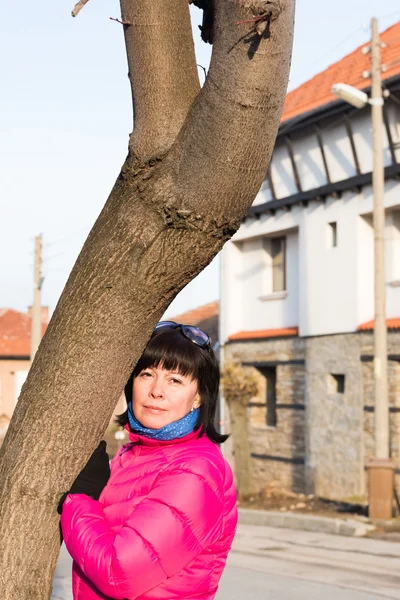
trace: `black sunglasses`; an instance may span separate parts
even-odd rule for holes
[[[166,328],[179,329],[186,338],[197,345],[202,348],[211,348],[212,341],[210,336],[205,332],[199,328],[194,326],[181,324],[177,323],[173,321],[161,321],[155,326],[155,331],[158,331],[159,329]]]

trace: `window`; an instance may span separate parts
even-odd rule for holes
[[[276,367],[267,367],[262,369],[262,372],[266,380],[266,422],[267,426],[272,427],[277,427],[276,393]]]
[[[328,223],[328,247],[331,248],[337,247],[338,243],[337,242],[337,222],[332,222]]]
[[[272,271],[272,291],[275,292],[286,291],[286,237],[271,238],[271,249]]]
[[[333,394],[344,394],[345,390],[345,374],[336,374],[330,373],[328,376],[328,393],[332,395]]]

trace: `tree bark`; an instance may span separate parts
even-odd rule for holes
[[[214,46],[210,69],[205,85],[199,92],[187,0],[121,0],[122,18],[133,24],[124,26],[136,124],[130,139],[128,156],[106,204],[87,239],[68,280],[28,375],[0,453],[0,596],[8,600],[43,600],[49,598],[60,541],[56,508],[59,497],[67,490],[102,436],[124,386],[155,325],[179,291],[208,264],[238,227],[255,196],[267,169],[277,131],[288,78],[293,28],[294,0],[256,1],[242,7],[240,0],[215,0]],[[251,32],[252,24],[237,24],[268,4],[277,7],[269,26],[270,37]]]

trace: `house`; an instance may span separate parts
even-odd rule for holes
[[[374,299],[373,274],[374,235],[372,220],[373,204],[372,181],[373,156],[370,108],[356,109],[331,95],[331,84],[343,82],[369,92],[371,81],[363,76],[370,68],[370,58],[360,47],[287,95],[271,165],[257,197],[241,227],[222,252],[222,279],[220,340],[225,349],[225,360],[236,360],[258,374],[260,393],[250,404],[248,410],[254,489],[258,491],[273,481],[288,489],[333,498],[364,496],[366,489],[365,463],[374,454],[373,337]],[[387,93],[384,104],[384,137],[386,284],[388,343],[388,373],[391,431],[391,452],[397,466],[396,481],[399,486],[400,459],[400,22],[381,33],[383,70],[382,81]]]
[[[30,367],[30,353],[32,318],[31,309],[26,313],[3,307],[0,311],[0,446],[5,435],[22,387]],[[49,319],[48,308],[42,306],[42,336],[46,330]]]

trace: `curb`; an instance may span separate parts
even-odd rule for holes
[[[351,537],[363,537],[376,529],[373,525],[359,521],[355,519],[346,519],[325,517],[310,515],[306,515],[299,513],[285,513],[277,511],[266,511],[254,509],[249,509],[239,508],[239,524],[264,526],[299,530],[339,535]]]

